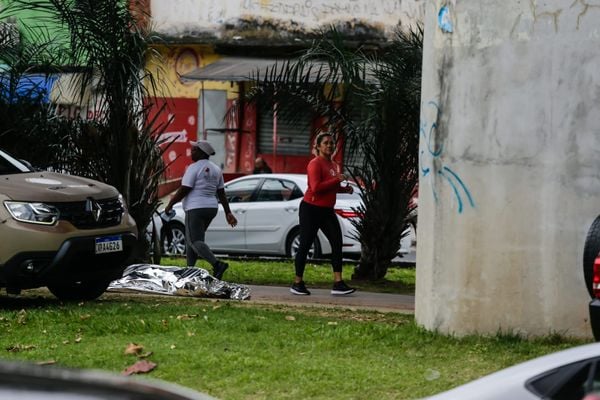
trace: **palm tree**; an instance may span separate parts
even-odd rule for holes
[[[397,31],[390,45],[377,54],[360,49],[348,50],[338,32],[334,30],[325,34],[296,60],[283,62],[263,72],[257,72],[252,78],[254,86],[246,91],[245,102],[253,103],[261,109],[277,107],[278,117],[294,121],[298,107],[310,107],[316,116],[325,117],[326,123],[321,129],[343,135],[347,171],[361,186],[362,205],[358,211],[361,216],[355,224],[362,247],[361,259],[353,277],[357,279],[379,279],[384,277],[393,258],[397,255],[407,219],[412,210],[410,203],[418,178],[418,152],[422,48],[423,28],[419,27],[412,32]]]
[[[81,100],[86,89],[93,87],[97,94],[90,104],[98,118],[90,121],[82,120],[71,121],[70,132],[58,147],[55,160],[59,167],[72,173],[96,179],[113,185],[123,194],[143,239],[143,233],[158,205],[157,189],[164,167],[161,156],[167,147],[160,147],[159,135],[165,128],[149,118],[149,100],[153,98],[156,83],[153,76],[143,68],[151,57],[158,56],[149,45],[151,39],[145,29],[138,23],[139,15],[133,15],[128,6],[128,2],[120,0],[104,0],[99,2],[91,0],[12,0],[11,7],[15,10],[34,10],[42,16],[39,21],[54,25],[59,24],[66,27],[69,36],[68,45],[62,49],[70,64],[78,66],[81,72],[76,75],[75,86],[81,88]],[[148,245],[141,241],[140,253],[144,253]]]
[[[49,73],[56,70],[55,66],[59,57],[58,53],[53,51],[52,40],[42,32],[28,29],[24,25],[22,34],[18,32],[14,23],[1,22],[0,29],[0,139],[3,149],[19,157],[25,157],[37,165],[47,165],[49,161],[48,147],[54,142],[55,136],[51,130],[45,129],[47,125],[44,121],[48,121],[49,108],[46,102],[48,96],[46,84],[46,80],[51,80]],[[5,9],[0,14],[0,21],[5,20]],[[23,35],[30,40],[20,39]]]

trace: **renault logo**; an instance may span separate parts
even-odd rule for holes
[[[99,203],[92,198],[88,198],[86,201],[85,207],[85,211],[91,213],[95,221],[98,222],[100,219],[102,211],[102,208]]]

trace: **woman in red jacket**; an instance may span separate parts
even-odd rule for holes
[[[339,173],[339,168],[332,160],[332,156],[335,149],[335,143],[331,134],[325,132],[317,135],[315,149],[317,156],[310,161],[307,167],[308,187],[299,208],[300,234],[300,242],[298,251],[295,258],[295,279],[290,291],[296,295],[310,295],[310,291],[306,288],[303,277],[308,252],[317,235],[318,230],[321,229],[329,241],[332,249],[332,263],[334,282],[331,294],[338,295],[346,295],[352,293],[356,290],[346,285],[342,278],[342,233],[334,209],[337,192],[353,193],[352,186],[343,187],[339,184],[348,178],[343,174]]]

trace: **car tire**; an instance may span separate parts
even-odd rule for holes
[[[161,237],[162,250],[164,255],[175,255],[179,256],[187,254],[186,253],[185,228],[184,225],[178,222],[171,222],[164,227]]]
[[[288,236],[286,243],[286,255],[291,258],[295,258],[299,246],[300,238],[300,232],[299,228],[294,228]],[[320,258],[322,256],[321,249],[318,238],[316,238],[313,245],[309,251],[307,258],[312,259]]]
[[[592,285],[593,281],[594,267],[594,262],[600,251],[600,216],[598,216],[591,225],[588,231],[584,247],[583,258],[583,269],[585,282],[589,294],[593,299],[593,290]]]
[[[70,301],[93,300],[101,296],[106,290],[112,281],[100,280],[95,280],[93,281],[87,281],[48,285],[49,291],[56,297],[61,300]]]

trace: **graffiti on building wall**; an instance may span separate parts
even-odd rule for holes
[[[460,176],[460,175],[442,161],[442,157],[444,153],[444,143],[437,143],[437,132],[438,126],[442,113],[442,109],[436,101],[428,101],[421,110],[420,134],[421,140],[419,161],[421,174],[424,179],[428,179],[433,195],[435,202],[439,201],[436,185],[438,181],[446,182],[451,188],[457,202],[457,209],[458,213],[462,213],[467,205],[474,209],[475,203],[469,189]],[[441,180],[435,179],[435,175],[439,176]]]
[[[256,153],[256,111],[255,107],[251,105],[246,105],[244,113],[245,117],[243,123],[243,128],[241,133],[242,137],[240,145],[240,161],[241,171],[247,173],[252,173],[254,166],[254,160]]]
[[[196,116],[197,110],[197,103],[195,99],[175,98],[155,98],[151,109],[150,120],[155,120],[156,126],[164,126],[165,130],[161,135],[160,139],[165,141],[163,143],[172,143],[164,154],[163,159],[167,167],[165,173],[165,178],[167,181],[179,179],[183,174],[186,168],[191,162],[190,156],[191,152],[189,141],[197,139],[197,120]]]
[[[225,149],[224,172],[230,172],[228,173],[236,172],[237,163],[236,159],[238,144],[239,133],[237,132],[239,115],[238,114],[238,110],[236,106],[236,100],[227,100],[227,109],[232,110],[232,114],[226,118],[226,125],[227,131],[225,134]]]
[[[253,21],[259,23],[276,21],[282,27],[298,32],[315,30],[334,23],[346,23],[353,26],[359,23],[372,26],[383,31],[390,33],[399,25],[407,27],[424,20],[426,0],[420,0],[240,0],[170,0],[170,1],[152,1],[151,13],[156,32],[172,36],[188,35],[192,32],[212,33],[221,38],[220,30],[228,36],[238,25]],[[244,36],[250,33],[244,29]]]
[[[193,98],[197,98],[202,84],[200,81],[181,80],[182,75],[190,72],[206,64],[208,58],[200,48],[195,46],[175,46],[163,51],[160,61],[151,66],[150,70],[156,78],[160,80],[159,84],[156,89],[156,97]]]
[[[191,48],[187,47],[178,48],[173,57],[173,66],[175,74],[181,84],[186,85],[194,84],[196,82],[183,80],[180,78],[185,74],[195,70],[201,66],[202,58],[198,52]]]
[[[453,24],[452,19],[450,15],[450,11],[449,7],[445,5],[445,6],[441,7],[439,12],[438,15],[438,25],[442,31],[448,33],[452,33],[453,31]]]
[[[242,6],[242,10],[247,12],[268,13],[283,15],[297,18],[299,17],[321,19],[342,15],[346,16],[350,15],[368,17],[386,17],[392,14],[397,14],[405,10],[400,0],[386,0],[375,2],[368,0],[339,0],[335,1],[327,0],[291,0],[275,0],[271,1],[257,0],[243,0]]]

